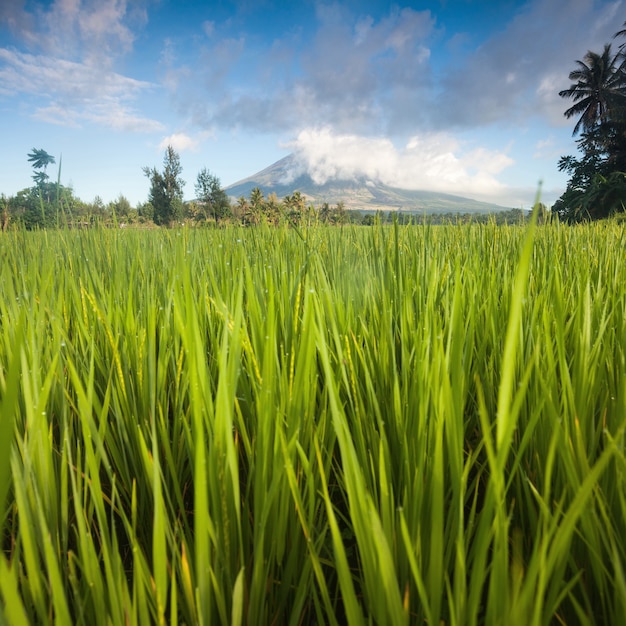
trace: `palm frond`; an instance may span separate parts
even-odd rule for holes
[[[31,152],[27,154],[28,158],[28,161],[31,162],[34,169],[44,169],[50,164],[55,164],[55,158],[42,149],[37,149],[33,148]]]

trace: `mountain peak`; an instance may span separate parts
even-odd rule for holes
[[[389,186],[365,176],[356,176],[350,179],[328,178],[322,182],[317,181],[307,172],[306,167],[294,154],[290,154],[266,168],[225,188],[225,192],[233,198],[248,197],[253,189],[258,187],[266,196],[274,192],[280,199],[299,191],[309,203],[318,206],[326,202],[332,206],[342,201],[347,209],[370,211],[399,211],[445,213],[449,212],[468,213],[484,213],[510,209],[498,205],[449,194],[432,191],[402,189]]]

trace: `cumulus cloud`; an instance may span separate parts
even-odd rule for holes
[[[178,152],[189,151],[195,152],[199,149],[203,141],[213,134],[209,132],[202,132],[193,137],[183,132],[175,133],[163,138],[159,145],[159,150],[165,150],[169,145]]]
[[[1,5],[0,19],[30,51],[26,52],[0,47],[0,94],[9,97],[27,93],[38,99],[37,104],[32,104],[31,115],[37,119],[64,126],[79,127],[88,122],[123,131],[138,132],[162,132],[163,125],[138,113],[133,103],[147,90],[154,89],[155,85],[128,77],[114,71],[115,61],[132,50],[135,35],[132,27],[145,22],[146,16],[143,0],[131,3],[127,0],[55,0],[49,3],[39,2],[26,3],[20,0]]]
[[[296,29],[262,47],[243,37],[218,37],[224,25],[213,22],[199,26],[207,36],[199,38],[203,46],[197,50],[199,71],[173,63],[168,67],[172,97],[179,111],[201,126],[237,127],[262,132],[296,132],[299,128],[328,125],[343,133],[404,136],[417,132],[458,129],[497,124],[519,125],[539,115],[554,125],[566,125],[563,102],[557,92],[569,84],[567,74],[588,49],[600,49],[619,27],[626,0],[532,0],[520,6],[503,29],[481,42],[473,41],[470,34],[452,31],[429,11],[393,6],[386,15],[375,17],[349,3],[317,4],[306,34]],[[433,58],[434,45],[447,50],[444,56]]]
[[[163,127],[160,123],[137,114],[131,104],[141,93],[154,87],[149,83],[133,79],[108,70],[97,70],[88,64],[18,52],[0,47],[0,92],[4,95],[27,94],[35,96],[45,95],[46,102],[34,108],[32,115],[38,119],[61,125],[77,127],[88,120],[114,129],[141,132],[161,131]]]
[[[294,153],[296,166],[291,173],[292,180],[302,173],[309,174],[317,184],[323,184],[332,178],[349,179],[356,178],[375,181],[394,187],[457,193],[491,201],[504,195],[506,189],[495,176],[514,163],[504,152],[486,150],[480,147],[464,146],[448,133],[430,133],[413,136],[403,147],[397,148],[389,139],[380,137],[373,138],[350,134],[337,134],[327,127],[303,130],[288,146]]]
[[[210,27],[210,42],[203,38],[201,47],[197,51],[200,73],[192,72],[188,65],[178,65],[170,50],[167,55],[166,75],[172,98],[180,112],[190,115],[195,123],[207,127],[217,124],[227,127],[238,127],[266,132],[289,131],[306,126],[329,124],[344,132],[382,132],[406,125],[407,121],[419,117],[432,85],[429,42],[436,33],[435,19],[430,12],[396,7],[377,21],[369,15],[353,15],[347,6],[318,4],[310,32],[290,31],[264,48],[254,48],[256,44],[241,36],[217,39],[214,34],[220,32],[220,24]]]
[[[48,55],[66,59],[89,61],[93,65],[110,67],[114,59],[127,53],[132,49],[135,37],[133,27],[146,23],[147,16],[144,0],[131,1],[125,0],[54,0],[50,2],[35,2],[27,4],[22,0],[5,3],[0,11],[0,20],[6,23],[15,35],[28,45],[34,52],[40,51]]]
[[[316,110],[324,111],[326,119],[312,121],[319,123],[333,123],[342,129],[355,130],[360,126],[376,127],[383,131],[412,104],[414,117],[419,117],[420,106],[434,82],[429,62],[430,56],[429,41],[435,31],[435,19],[429,11],[416,11],[410,8],[395,9],[377,22],[368,15],[353,17],[338,5],[318,7],[319,26],[312,45],[303,55],[301,63],[306,79],[298,82],[306,88]]]

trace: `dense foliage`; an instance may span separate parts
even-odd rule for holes
[[[0,504],[0,624],[343,624],[414,625],[431,624],[620,624],[626,612],[626,343],[626,238],[615,222],[583,227],[437,226],[188,229],[9,232],[0,235]]]
[[[228,196],[221,186],[221,183],[218,177],[210,172],[205,167],[198,173],[195,188],[197,204],[201,207],[197,214],[196,219],[202,219],[206,220],[211,218],[217,223],[222,219],[228,218],[231,214],[231,204]]]
[[[577,61],[577,67],[568,77],[575,82],[568,89],[561,91],[559,95],[573,100],[575,104],[565,111],[565,117],[579,116],[574,129],[574,135],[581,134],[578,143],[581,157],[565,156],[559,162],[559,169],[568,173],[570,177],[566,190],[554,206],[554,210],[568,221],[577,221],[603,218],[626,210],[626,45],[622,44],[615,55],[608,43],[601,54],[589,51],[582,61]],[[626,36],[625,30],[617,33],[615,37]]]
[[[163,162],[163,172],[159,172],[156,168],[144,167],[144,173],[150,180],[149,202],[153,209],[153,220],[158,225],[171,226],[174,222],[181,221],[183,214],[183,191],[184,181],[181,177],[182,169],[179,156],[172,147],[168,145]]]

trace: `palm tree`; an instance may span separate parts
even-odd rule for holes
[[[37,171],[33,176],[33,178],[39,187],[44,184],[48,178],[46,171],[47,165],[55,163],[55,158],[42,149],[37,149],[33,148],[32,152],[28,154],[28,161],[32,163],[33,170],[43,170],[43,172]]]
[[[330,221],[331,211],[330,207],[328,203],[329,202],[324,202],[321,207],[320,209],[319,216],[321,221],[325,224],[329,222]]]
[[[264,204],[264,215],[267,222],[271,225],[280,225],[282,217],[282,205],[275,192],[271,192],[267,197]]]
[[[32,167],[35,169],[44,169],[50,164],[55,164],[55,158],[42,149],[35,149],[33,148],[32,152],[28,154],[28,161],[32,163]]]
[[[618,55],[612,55],[610,44],[605,44],[602,54],[587,52],[583,61],[576,61],[578,68],[569,74],[570,80],[577,81],[567,89],[559,92],[561,97],[574,99],[575,104],[565,111],[564,115],[568,118],[580,115],[572,134],[577,135],[581,130],[585,132],[595,131],[607,126],[623,107],[626,101],[624,72],[619,64]]]
[[[260,223],[265,218],[267,204],[262,191],[259,187],[256,187],[251,190],[249,205],[249,213],[252,223]]]

